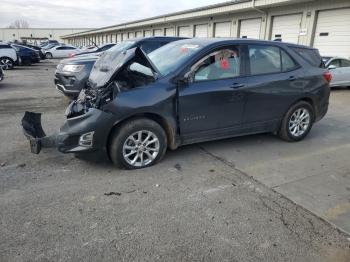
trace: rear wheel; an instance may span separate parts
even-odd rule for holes
[[[14,65],[14,61],[11,58],[7,57],[1,57],[0,60],[0,66],[5,70],[13,69]]]
[[[297,103],[291,107],[283,118],[279,132],[279,137],[286,141],[293,142],[299,141],[305,138],[310,131],[312,127],[314,120],[314,111],[312,106],[308,102],[302,101]]]
[[[165,132],[161,126],[153,120],[147,119],[136,119],[130,121],[123,125],[114,132],[109,147],[109,154],[112,162],[119,167],[124,167],[127,169],[137,169],[147,167],[152,165],[159,161],[165,154],[167,146],[167,138]]]
[[[52,59],[53,57],[52,53],[49,53],[49,52],[45,54],[45,57],[48,59]]]

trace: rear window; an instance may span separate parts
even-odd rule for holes
[[[312,49],[296,47],[290,46],[290,48],[300,55],[300,56],[310,64],[313,66],[323,68],[324,66],[325,68],[324,63],[317,49]]]

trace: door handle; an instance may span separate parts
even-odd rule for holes
[[[236,89],[239,88],[244,87],[244,84],[240,83],[234,83],[229,87],[232,88]]]
[[[296,80],[296,77],[295,76],[291,76],[287,79],[290,81],[292,81]]]

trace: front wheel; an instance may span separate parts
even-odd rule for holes
[[[297,103],[291,107],[283,118],[279,132],[279,137],[286,141],[293,142],[299,141],[305,138],[310,131],[312,127],[314,120],[314,111],[312,106],[306,102],[302,101]]]
[[[50,53],[46,53],[45,56],[47,59],[52,59],[53,57],[54,56]]]
[[[109,148],[109,153],[111,160],[116,166],[128,169],[136,169],[148,167],[161,160],[166,151],[167,145],[167,138],[164,129],[155,121],[148,119],[134,119],[121,126],[120,128],[117,128],[112,136]]]

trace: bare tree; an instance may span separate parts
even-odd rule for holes
[[[14,29],[25,28],[29,28],[29,24],[26,20],[20,19],[19,19],[15,21],[8,26],[8,28]]]

